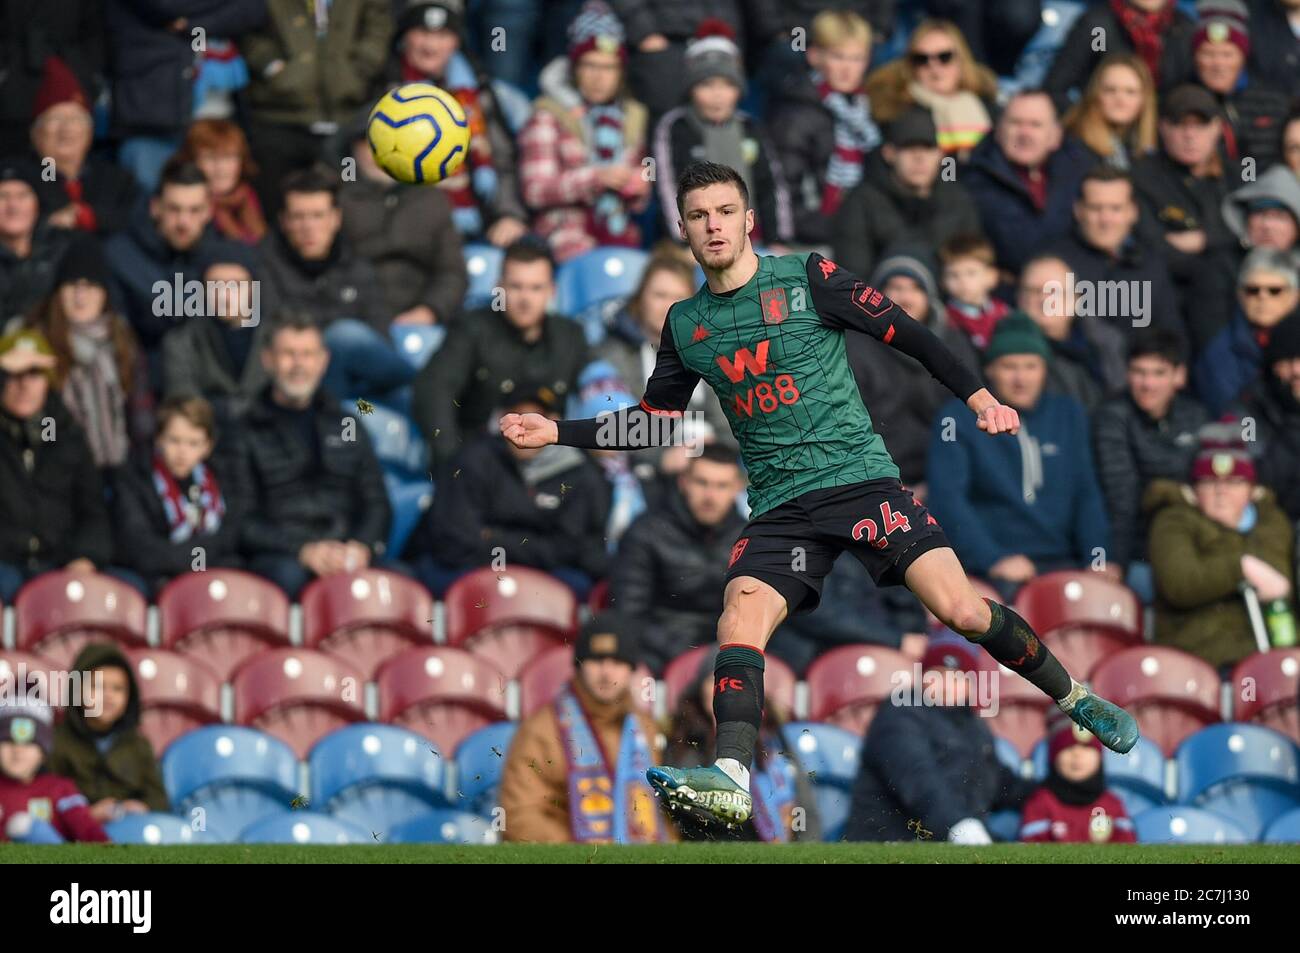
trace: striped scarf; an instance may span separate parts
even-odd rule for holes
[[[1173,23],[1175,8],[1174,0],[1170,0],[1157,12],[1149,13],[1135,7],[1127,0],[1110,0],[1110,8],[1131,40],[1138,55],[1142,58],[1152,75],[1158,82],[1161,75],[1160,67],[1164,46],[1165,34]]]
[[[164,464],[160,456],[155,453],[152,464],[152,482],[162,504],[169,528],[169,540],[174,543],[184,542],[197,532],[209,534],[219,530],[225,511],[224,500],[214,474],[202,463],[197,464],[192,472],[189,496],[182,492],[176,479]]]
[[[832,115],[834,122],[833,151],[828,165],[825,184],[823,188],[821,213],[828,216],[834,214],[846,193],[861,181],[865,156],[881,142],[881,133],[871,114],[870,101],[863,90],[848,94],[834,91],[821,75],[814,71],[813,78],[821,103]]]
[[[622,106],[616,101],[608,104],[588,106],[583,117],[584,130],[591,163],[595,165],[614,165],[624,161],[624,120]],[[605,190],[597,197],[590,210],[590,233],[599,245],[628,245],[634,241],[630,228],[631,222],[625,208],[623,198],[614,190]]]
[[[127,419],[127,399],[119,373],[116,353],[112,339],[109,315],[103,315],[94,321],[76,324],[70,329],[71,363],[62,391],[62,396],[70,411],[83,428],[96,466],[102,468],[120,465],[125,459],[129,450]]]

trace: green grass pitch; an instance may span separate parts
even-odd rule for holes
[[[693,843],[661,846],[563,845],[501,845],[474,847],[435,845],[359,845],[353,846],[273,845],[146,846],[81,844],[52,846],[0,845],[0,863],[109,863],[113,864],[230,863],[573,863],[652,864],[679,863],[939,863],[1014,864],[1024,863],[1203,864],[1236,863],[1294,863],[1300,859],[1300,847],[1281,845],[1029,845],[1007,844],[977,848],[931,843],[899,844],[801,844],[789,845]]]

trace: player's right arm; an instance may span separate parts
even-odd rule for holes
[[[681,417],[700,379],[699,375],[685,366],[673,340],[670,317],[665,321],[655,367],[648,381],[641,404],[595,418],[555,421],[538,414],[506,414],[500,420],[501,433],[519,448],[532,448],[558,443],[579,448],[628,450],[665,445],[674,433],[670,428],[653,426],[655,416]]]

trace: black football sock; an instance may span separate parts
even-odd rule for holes
[[[733,758],[748,770],[753,760],[762,716],[764,659],[762,651],[751,646],[728,644],[720,649],[716,658],[714,676],[713,710],[717,724],[716,759]]]
[[[1073,685],[1072,678],[1048,647],[1041,642],[1028,623],[1011,608],[986,598],[992,614],[991,624],[986,634],[969,639],[984,648],[996,661],[1023,677],[1058,702],[1069,694]]]

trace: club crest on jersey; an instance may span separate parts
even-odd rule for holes
[[[760,302],[763,314],[763,320],[765,324],[779,324],[787,318],[788,312],[785,287],[766,290],[760,293]]]
[[[869,316],[874,318],[879,316],[888,310],[889,306],[882,292],[862,282],[855,282],[852,291],[852,299],[854,304]]]

